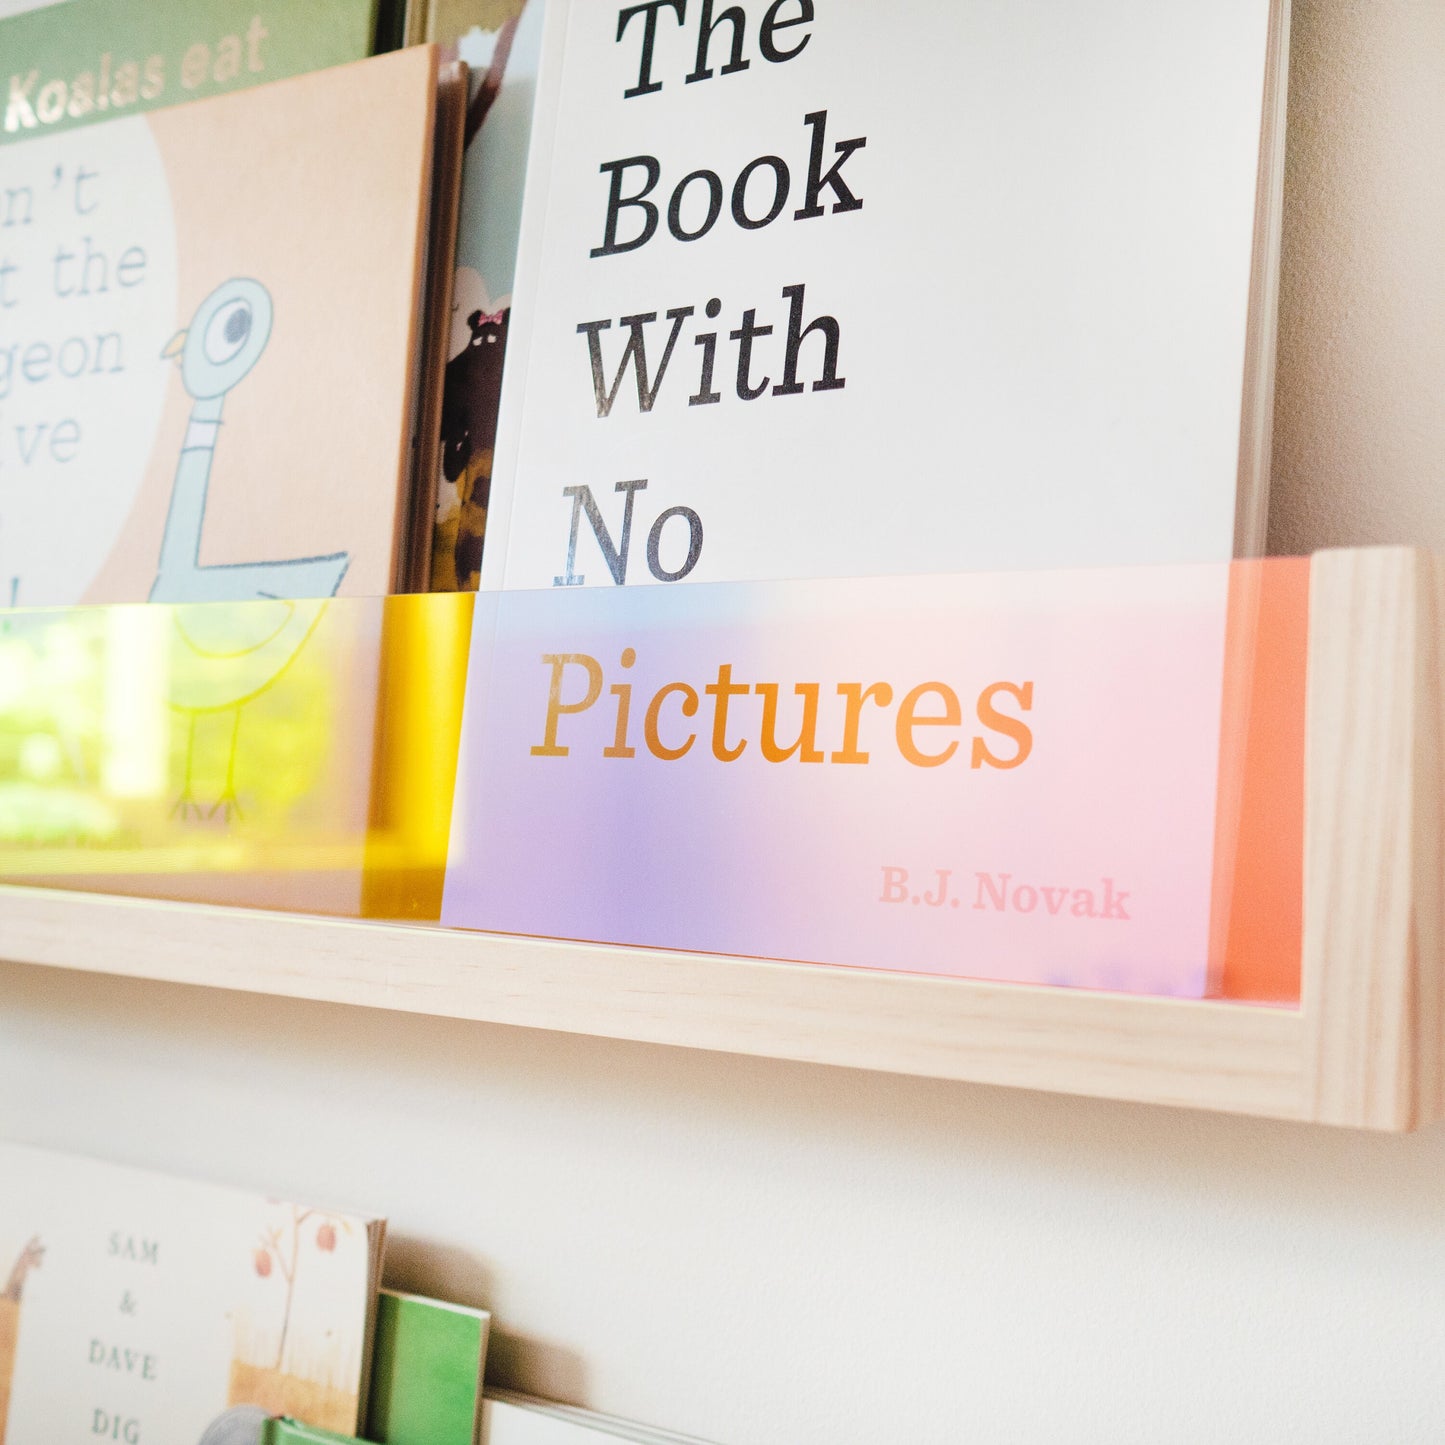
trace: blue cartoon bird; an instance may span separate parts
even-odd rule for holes
[[[159,603],[238,602],[252,599],[329,597],[335,594],[350,562],[346,553],[280,561],[201,566],[199,556],[210,477],[226,396],[253,370],[267,347],[272,328],[273,304],[265,287],[251,279],[234,279],[217,288],[200,306],[189,327],[174,336],[162,355],[179,360],[184,387],[194,400],[175,476],[156,578],[149,598]]]
[[[176,606],[170,702],[189,719],[185,785],[172,813],[202,812],[191,793],[197,719],[204,714],[231,714],[231,738],[224,790],[208,814],[238,812],[233,777],[241,708],[275,682],[304,646],[325,610],[325,599],[334,596],[350,563],[347,552],[285,560],[202,565],[199,558],[213,458],[221,435],[225,398],[258,365],[270,338],[274,313],[271,296],[263,285],[252,279],[231,279],[212,292],[198,308],[189,327],[177,334],[162,354],[179,362],[184,387],[194,400],[176,470],[151,601],[171,604],[246,603],[230,607]]]

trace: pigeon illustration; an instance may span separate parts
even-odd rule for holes
[[[273,684],[304,647],[344,577],[350,560],[347,553],[282,560],[202,565],[199,559],[212,464],[221,437],[225,399],[257,366],[270,340],[274,311],[270,293],[255,279],[229,279],[202,302],[189,326],[174,337],[162,355],[176,360],[193,405],[178,461],[151,600],[175,605],[175,644],[181,653],[171,665],[171,706],[190,717],[184,789],[171,813],[202,813],[191,792],[197,721],[203,715],[231,712],[231,737],[224,792],[206,814],[239,812],[233,779],[241,708]],[[203,603],[248,604],[228,607],[192,606]]]
[[[150,594],[151,601],[168,603],[237,602],[258,598],[312,598],[334,596],[349,564],[348,553],[289,560],[201,566],[199,556],[212,463],[221,431],[225,398],[255,367],[269,343],[274,307],[265,286],[251,279],[233,279],[220,286],[202,303],[189,327],[174,336],[162,355],[177,359],[186,389],[194,401],[175,475],[156,579]]]

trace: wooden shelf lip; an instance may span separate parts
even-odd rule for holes
[[[0,887],[0,960],[813,1063],[1386,1130],[1408,1130],[1445,1117],[1445,808],[1445,571],[1432,554],[1405,548],[1364,548],[1317,553],[1309,567],[1301,991],[1298,1010],[1235,1002],[1148,998],[481,934],[18,887]]]
[[[1217,1001],[1181,1001],[469,933],[424,926],[354,921],[8,886],[0,894],[4,957],[15,962],[646,1042],[965,1081],[1294,1118],[1308,1117],[1300,1068],[1302,1021],[1295,1010]]]

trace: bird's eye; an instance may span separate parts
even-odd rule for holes
[[[204,341],[205,356],[214,364],[221,365],[234,359],[244,347],[251,334],[253,321],[252,308],[248,301],[238,300],[229,303],[220,308],[207,325]]]

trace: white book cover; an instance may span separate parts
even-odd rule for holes
[[[488,1399],[483,1401],[481,1445],[604,1445],[618,1437],[597,1431],[563,1417],[513,1404]]]
[[[66,0],[0,0],[0,20],[29,11],[52,7],[62,3],[66,3]]]
[[[512,588],[1216,561],[1256,545],[1268,427],[1286,0],[1089,0],[1046,6],[1007,0],[899,0],[887,7],[855,0],[548,0],[481,585]]]
[[[496,1392],[483,1400],[480,1445],[606,1445],[619,1439],[637,1445],[708,1445],[696,1437],[676,1435],[613,1417],[512,1392]]]
[[[211,1445],[251,1438],[266,1415],[287,1413],[347,1434],[357,1428],[383,1230],[374,1220],[25,1147],[0,1143],[0,1445],[55,1445],[61,1441],[104,1440],[136,1445]]]

